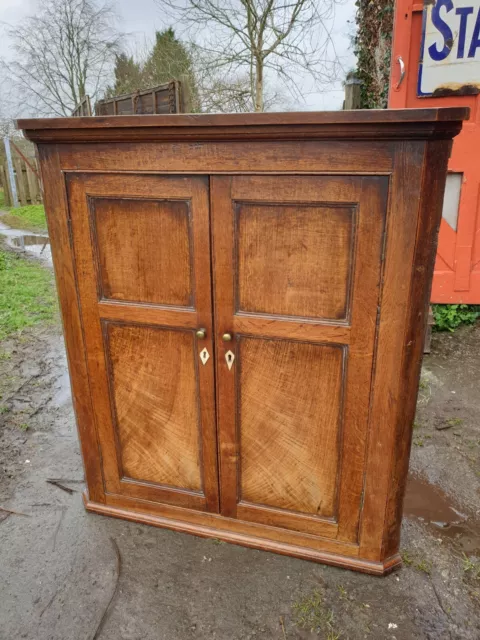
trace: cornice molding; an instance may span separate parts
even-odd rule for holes
[[[370,110],[285,113],[145,115],[69,118],[35,119],[21,119],[16,122],[17,129],[21,129],[28,140],[38,143],[165,141],[206,141],[328,139],[368,140],[391,139],[448,139],[458,134],[465,119],[469,117],[469,109],[460,107],[433,109]]]

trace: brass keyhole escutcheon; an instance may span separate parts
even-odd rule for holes
[[[222,339],[224,342],[228,342],[232,340],[232,335],[229,333],[225,333],[222,335]]]
[[[202,328],[201,328],[197,330],[196,333],[197,338],[202,339],[204,339],[206,336],[206,329]]]

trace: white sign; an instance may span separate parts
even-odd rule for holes
[[[457,93],[474,95],[480,92],[480,0],[425,0],[423,18],[422,43],[417,92],[417,96],[445,96]]]

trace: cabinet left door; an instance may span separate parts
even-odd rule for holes
[[[82,322],[90,391],[101,458],[105,493],[126,499],[125,504],[134,505],[134,501],[144,500],[213,512],[218,512],[218,489],[214,393],[208,179],[201,177],[170,177],[154,175],[70,173],[66,177],[71,242],[75,263],[77,292]]]

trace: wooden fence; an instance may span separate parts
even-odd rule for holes
[[[40,204],[42,201],[42,194],[38,174],[36,159],[32,157],[26,157],[26,161],[22,158],[16,157],[16,153],[13,162],[17,195],[20,206]],[[0,181],[3,186],[4,192],[5,206],[10,207],[14,206],[11,189],[7,164],[0,165]]]
[[[99,100],[95,105],[95,115],[100,116],[142,114],[164,114],[185,112],[190,109],[186,103],[186,93],[182,89],[182,82],[175,80],[167,84],[161,85],[150,89],[128,94],[119,95],[109,99]]]
[[[90,97],[87,94],[75,108],[72,112],[72,117],[79,117],[92,116]]]

